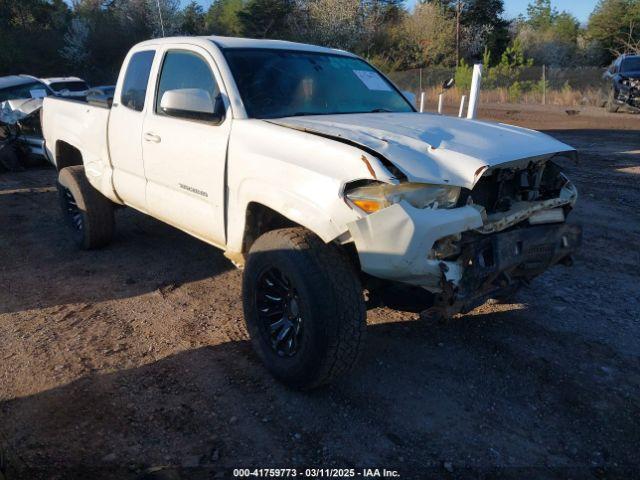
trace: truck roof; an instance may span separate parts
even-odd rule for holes
[[[342,50],[288,41],[278,40],[257,39],[219,36],[193,36],[191,37],[174,37],[160,38],[146,41],[139,44],[139,46],[172,43],[200,43],[203,41],[211,42],[224,49],[241,48],[260,48],[271,49],[294,50],[323,53],[337,53],[345,55],[354,56],[352,53]]]

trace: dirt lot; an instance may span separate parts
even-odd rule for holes
[[[71,246],[64,225],[59,221],[53,169],[36,169],[0,177],[0,443],[6,478],[211,478],[235,467],[372,467],[396,469],[406,478],[640,478],[640,116],[606,114],[588,110],[577,115],[520,107],[503,107],[483,110],[483,117],[545,130],[580,149],[581,163],[565,165],[581,194],[573,219],[584,224],[584,246],[573,268],[556,267],[519,293],[514,304],[491,304],[444,323],[430,323],[410,314],[381,309],[369,311],[368,347],[360,366],[350,377],[322,391],[302,395],[273,382],[252,353],[242,321],[239,273],[217,250],[131,210],[117,212],[118,233],[114,244],[102,251],[78,252]]]

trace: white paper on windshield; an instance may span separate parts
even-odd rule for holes
[[[32,98],[43,98],[47,96],[47,94],[45,90],[43,89],[32,89],[34,90],[30,90],[31,99]]]
[[[353,70],[354,74],[362,81],[369,90],[382,91],[391,91],[390,87],[377,72],[373,71],[357,70]]]

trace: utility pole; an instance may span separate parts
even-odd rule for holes
[[[156,0],[157,4],[158,12],[160,21],[162,36],[164,39],[165,35],[164,27],[161,9],[160,4],[160,0]]]
[[[460,23],[462,10],[464,8],[464,4],[461,0],[457,0],[456,7],[456,67],[458,67],[460,62],[460,33],[461,21]]]

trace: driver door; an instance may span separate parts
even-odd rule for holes
[[[209,54],[204,49],[194,46],[185,45],[178,48],[170,48],[159,52],[163,57],[159,68],[153,103],[147,111],[143,126],[142,143],[145,174],[147,179],[146,196],[147,207],[150,214],[193,235],[217,246],[225,246],[224,199],[226,152],[231,125],[230,115],[225,115],[228,105],[219,87],[221,83],[217,69]],[[197,91],[201,94],[207,93],[214,105],[220,105],[218,118],[210,118],[187,111],[163,109],[161,105],[163,96],[167,91]]]

